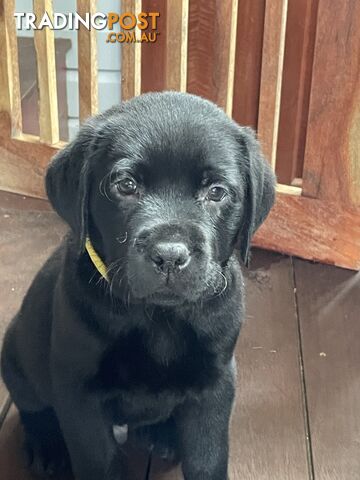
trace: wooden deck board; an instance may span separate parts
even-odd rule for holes
[[[53,212],[45,211],[49,206],[43,201],[0,192],[0,249],[1,265],[0,288],[0,346],[7,326],[11,319],[18,309],[29,285],[34,275],[59,242],[66,228],[57,216]],[[0,376],[0,419],[3,408],[6,404],[7,393]]]
[[[314,470],[316,480],[354,480],[360,478],[360,377],[359,373],[360,359],[359,341],[360,337],[360,274],[342,269],[299,260],[295,260],[295,273],[302,339],[304,366]]]

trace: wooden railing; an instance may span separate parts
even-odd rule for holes
[[[115,55],[122,50],[121,97],[125,100],[146,91],[172,89],[198,94],[214,101],[239,123],[249,124],[256,128],[267,158],[283,183],[278,185],[278,202],[269,220],[256,238],[256,244],[269,248],[334,263],[352,268],[360,268],[359,222],[357,214],[360,203],[360,170],[358,157],[342,150],[323,161],[314,157],[322,153],[314,144],[316,139],[310,127],[320,134],[331,136],[331,127],[328,123],[320,133],[315,116],[320,104],[321,82],[326,83],[329,102],[333,102],[343,75],[348,86],[342,96],[352,102],[359,91],[355,65],[349,66],[337,50],[340,36],[343,44],[353,47],[352,54],[360,57],[354,50],[360,34],[350,22],[360,24],[360,15],[350,14],[351,9],[360,10],[359,3],[354,0],[344,0],[343,12],[338,14],[327,6],[326,0],[270,0],[123,0],[119,6],[122,12],[159,11],[159,37],[157,43],[123,43],[120,48],[109,46],[109,54]],[[0,89],[0,168],[0,188],[36,196],[43,196],[43,172],[51,155],[65,144],[59,140],[58,101],[55,62],[54,33],[47,28],[35,32],[38,76],[40,136],[36,137],[22,133],[17,41],[14,17],[14,0],[7,0],[0,3],[0,58],[1,66]],[[98,111],[98,97],[96,31],[80,28],[78,35],[79,107],[81,122]],[[336,77],[325,79],[325,71],[333,69],[321,61],[320,55],[327,56],[327,49],[334,54],[337,62]],[[34,0],[34,12],[41,18],[44,11],[52,12],[52,0]],[[95,0],[77,0],[77,13],[97,11]],[[333,121],[346,133],[358,118],[354,114],[345,126]],[[337,161],[341,163],[335,168],[346,173],[345,178],[335,178],[332,171]],[[333,220],[346,222],[346,231],[340,232]],[[352,150],[360,145],[360,141],[352,134]],[[299,50],[299,55],[294,55],[293,41]],[[292,72],[298,72],[292,86]],[[330,88],[329,81],[334,82],[334,91]],[[331,188],[337,193],[332,199]],[[299,24],[299,14],[304,22]],[[329,218],[328,209],[334,214]]]
[[[142,43],[122,43],[122,76],[121,91],[123,101],[142,92],[142,78],[147,77],[147,88],[157,89],[154,69],[161,69],[162,89],[188,90],[211,98],[231,116],[233,112],[236,51],[237,47],[238,0],[214,1],[212,10],[208,6],[212,3],[201,0],[192,3],[193,23],[189,23],[189,0],[165,0],[155,2],[161,11],[162,30],[159,44],[142,48]],[[266,4],[262,56],[262,77],[260,88],[257,129],[266,154],[275,170],[281,93],[282,71],[284,54],[287,0],[275,0]],[[47,28],[35,31],[35,41],[37,60],[39,96],[39,123],[40,129],[39,142],[52,146],[60,143],[59,131],[54,32]],[[98,98],[96,30],[88,30],[81,25],[78,35],[79,109],[81,122],[98,111]],[[12,103],[4,107],[17,125],[12,131],[14,137],[22,138],[19,77],[16,33],[13,15],[15,2],[11,0],[3,4],[4,39],[8,42],[4,56],[7,60],[4,82]],[[145,8],[151,10],[155,3],[148,0],[121,0],[121,11],[138,13]],[[52,17],[53,9],[52,0],[33,0],[34,12],[39,20],[45,11]],[[77,0],[77,12],[81,15],[97,12],[96,0]],[[206,51],[207,36],[212,34],[216,40],[209,52]],[[216,78],[214,83],[201,79],[205,75]],[[299,189],[288,186],[286,190],[299,195]],[[189,30],[193,45],[188,48]],[[204,66],[203,56],[209,61]],[[192,56],[188,66],[188,55]],[[206,29],[202,33],[202,23]],[[188,69],[191,75],[188,81]],[[151,57],[150,48],[154,51]],[[201,87],[197,93],[200,81]],[[160,56],[155,57],[154,52]]]

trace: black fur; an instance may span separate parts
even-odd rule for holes
[[[20,310],[7,331],[2,352],[3,377],[21,414],[31,460],[36,469],[48,472],[60,467],[69,452],[74,473],[78,480],[108,480],[125,477],[123,451],[120,445],[132,438],[181,462],[186,480],[225,480],[227,476],[229,419],[234,396],[235,366],[233,352],[243,316],[243,285],[241,271],[232,251],[237,243],[244,263],[248,261],[251,237],[268,214],[274,200],[274,177],[251,130],[237,125],[212,103],[191,95],[167,92],[142,95],[87,121],[75,140],[55,156],[45,177],[48,196],[55,209],[71,227],[70,233],[34,279]],[[99,275],[84,248],[87,235],[108,268],[108,282]]]

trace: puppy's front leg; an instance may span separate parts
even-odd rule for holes
[[[228,480],[228,441],[229,423],[235,389],[232,374],[221,380],[211,391],[207,391],[199,402],[188,402],[183,405],[176,416],[181,452],[183,473],[186,480]]]
[[[116,442],[113,433],[113,426],[105,419],[99,399],[83,395],[78,392],[57,394],[57,400],[55,408],[70,456],[74,475],[77,480],[119,480],[123,478],[123,464],[119,447]]]

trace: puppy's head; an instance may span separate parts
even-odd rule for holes
[[[237,242],[245,264],[248,259],[251,238],[267,215],[274,201],[274,175],[260,152],[259,146],[251,129],[239,127],[212,103],[191,95],[167,92],[148,94],[137,97],[92,119],[82,127],[76,139],[66,148],[55,156],[47,172],[46,185],[49,198],[55,209],[70,225],[83,248],[85,239],[88,235],[107,268],[113,293],[159,305],[177,305],[217,295],[226,287],[224,269]]]

